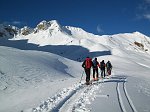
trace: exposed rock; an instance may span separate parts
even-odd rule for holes
[[[21,34],[23,35],[27,35],[33,32],[33,29],[30,28],[26,26],[22,28],[21,29]]]

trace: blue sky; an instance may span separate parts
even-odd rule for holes
[[[36,26],[40,21],[45,20],[49,21],[50,20],[57,20],[61,25],[66,26],[73,26],[82,28],[86,31],[92,33],[101,35],[106,34],[128,33],[136,31],[138,31],[147,35],[150,36],[150,0],[0,0],[0,22],[6,22],[6,23],[15,25],[19,27],[21,27],[25,25],[27,25],[31,27],[36,27]]]

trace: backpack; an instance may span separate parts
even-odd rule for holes
[[[107,62],[106,65],[107,68],[111,68],[112,67],[111,63]]]
[[[91,58],[86,58],[85,63],[85,68],[87,69],[91,68],[92,64]]]
[[[93,60],[93,66],[96,67],[97,67],[97,61],[95,60]]]
[[[105,68],[105,63],[100,62],[102,63],[100,63],[100,68]]]

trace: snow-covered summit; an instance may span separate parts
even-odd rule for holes
[[[59,21],[53,20],[52,20],[47,23],[51,25],[49,26],[52,28],[61,28],[61,25],[57,22]]]
[[[97,36],[91,33],[87,32],[81,28],[77,27],[67,26],[64,27],[69,30],[73,36],[74,37],[79,38],[86,37],[84,38],[89,38],[95,36]]]
[[[48,22],[44,20],[40,22],[35,29],[40,30],[47,30],[48,28],[51,29],[61,29],[61,27],[59,23],[55,20],[48,21]]]
[[[55,20],[47,21],[44,20],[42,21],[34,28],[25,27],[20,30],[20,34],[19,32],[15,39],[17,40],[24,39],[28,39],[28,42],[31,43],[41,45],[41,46],[54,44],[54,45],[58,44],[63,43],[62,41],[67,39],[71,34],[70,30],[69,30],[66,28],[62,26]]]

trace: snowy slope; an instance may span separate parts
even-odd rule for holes
[[[40,52],[34,51],[24,51],[6,47],[1,46],[0,49],[1,54],[0,55],[0,77],[1,75],[0,82],[0,111],[3,112],[10,111],[8,112],[14,111],[18,111],[24,108],[24,106],[30,106],[31,103],[35,103],[34,106],[37,102],[37,105],[41,99],[46,98],[50,95],[51,95],[58,91],[58,90],[66,85],[69,85],[70,81],[73,81],[74,77],[78,77],[76,76],[80,75],[75,73],[80,73],[81,68],[72,68],[72,66],[76,66],[79,64],[76,62],[74,62],[56,55],[49,53]],[[69,80],[65,82],[67,84],[59,85],[58,84],[64,83],[65,80]]]
[[[36,28],[31,28],[25,27],[13,38],[8,40],[4,39],[0,40],[0,106],[0,112],[19,112],[22,110],[26,112],[46,112],[50,111],[55,112],[71,112],[69,111],[78,112],[85,112],[89,111],[96,112],[103,111],[108,112],[112,111],[137,112],[143,112],[141,111],[150,112],[149,102],[150,104],[150,74],[150,38],[138,32],[120,34],[110,35],[104,35],[100,36],[89,33],[80,28],[77,28],[69,26],[62,26],[56,21],[54,20],[49,22],[43,21],[38,24]],[[94,82],[94,84],[90,86],[86,86],[83,84],[85,81],[85,75],[81,66],[82,62],[86,56],[97,57],[99,62],[104,59],[105,61],[110,60],[113,65],[112,77],[109,79],[99,80],[99,82]],[[79,82],[83,73],[83,77],[81,83]]]

